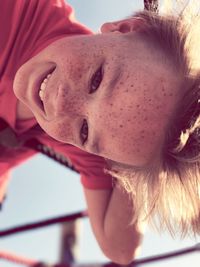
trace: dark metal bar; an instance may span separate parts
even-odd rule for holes
[[[0,238],[3,237],[10,235],[36,229],[39,228],[48,226],[59,223],[64,222],[76,220],[76,219],[86,217],[88,212],[84,211],[83,212],[79,212],[68,215],[48,219],[36,222],[15,227],[3,230],[0,231]]]
[[[144,9],[150,11],[158,13],[159,11],[159,7],[158,0],[144,0]]]

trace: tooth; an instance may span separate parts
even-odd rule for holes
[[[45,90],[46,86],[46,83],[42,83],[40,87],[41,90]]]
[[[41,90],[39,92],[39,96],[41,100],[42,102],[43,100],[44,92]]]
[[[39,96],[41,100],[41,102],[42,100],[43,102],[44,92],[46,88],[48,79],[50,78],[51,74],[48,74],[46,78],[45,78],[41,84],[39,92]]]

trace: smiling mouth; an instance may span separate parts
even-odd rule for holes
[[[47,75],[43,81],[40,86],[39,95],[40,99],[42,102],[43,104],[45,89],[46,91],[47,84],[52,74],[53,73],[51,73]]]
[[[52,68],[40,76],[36,81],[33,86],[32,94],[32,98],[34,102],[41,111],[45,114],[44,104],[43,103],[44,92],[46,89],[48,81],[49,83],[50,77],[53,73],[55,71],[56,67],[54,67]],[[41,91],[41,87],[43,88]],[[47,76],[50,75],[49,77]],[[42,94],[42,98],[41,96]],[[45,80],[46,79],[48,80]]]

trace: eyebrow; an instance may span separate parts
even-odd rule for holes
[[[112,75],[112,77],[109,82],[107,86],[107,91],[106,89],[105,97],[111,97],[118,81],[122,75],[123,71],[122,73],[121,67],[119,67],[114,70],[114,75]]]

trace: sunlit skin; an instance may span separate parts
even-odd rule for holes
[[[34,116],[44,131],[57,140],[77,146],[87,151],[121,163],[140,166],[149,162],[157,153],[160,149],[163,141],[164,133],[168,124],[175,105],[179,97],[179,81],[171,63],[163,58],[162,55],[133,35],[143,22],[133,18],[117,22],[104,24],[101,29],[103,34],[93,35],[82,35],[74,37],[68,37],[57,40],[28,61],[17,71],[14,82],[14,92],[19,100],[18,111],[18,118],[29,118]],[[54,64],[56,68],[47,84],[43,103],[45,114],[39,109],[29,95],[29,86],[35,78]],[[92,78],[95,73],[98,81],[98,70],[102,66],[102,79],[96,89],[92,91]],[[86,133],[86,128],[81,126],[86,122],[88,126],[88,137]]]

